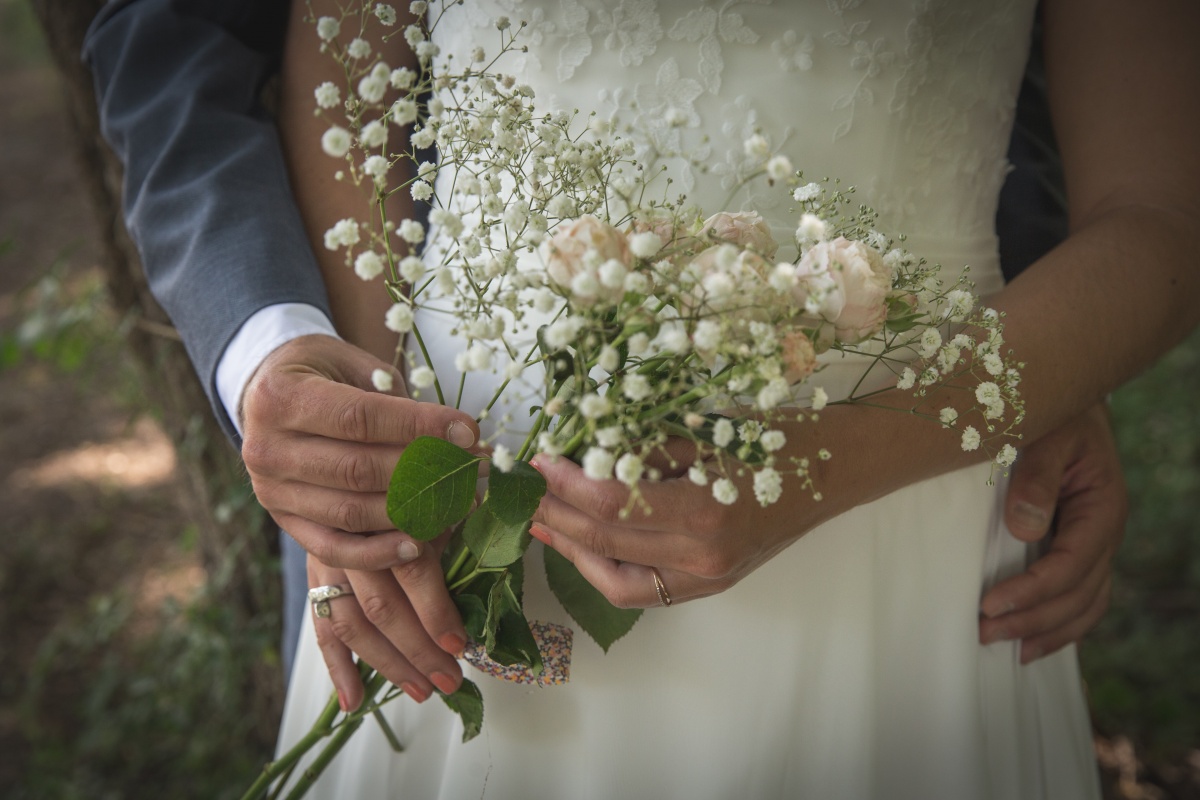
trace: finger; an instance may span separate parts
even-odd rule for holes
[[[314,523],[304,517],[288,514],[273,514],[274,519],[297,540],[308,553],[327,566],[337,568],[355,570],[384,570],[407,563],[420,556],[428,546],[400,532],[393,530],[370,536],[349,533]]]
[[[387,514],[387,495],[383,492],[355,492],[339,490],[292,481],[278,483],[255,481],[256,493],[262,503],[275,513],[301,517],[315,524],[351,533],[365,533],[395,528]]]
[[[349,577],[364,617],[406,660],[443,693],[452,694],[461,683],[462,673],[457,661],[437,644],[425,629],[406,594],[390,571],[373,572],[350,572]]]
[[[658,481],[642,480],[638,486],[642,502],[631,502],[631,490],[618,480],[595,480],[587,476],[581,467],[564,458],[538,455],[530,462],[547,480],[547,492],[603,523],[641,530],[686,529],[697,531],[706,530],[723,515],[721,509],[712,508],[710,491],[683,478]]]
[[[665,443],[655,448],[643,457],[644,463],[648,469],[656,469],[666,478],[676,478],[686,474],[687,470],[696,462],[697,450],[695,443],[682,437],[669,437]]]
[[[618,608],[650,608],[662,605],[654,581],[652,570],[647,566],[605,558],[588,551],[557,532],[536,524],[530,531],[544,544],[557,550],[575,565],[583,577],[605,596],[608,601]],[[707,581],[673,570],[660,568],[659,573],[664,585],[672,600],[672,605],[716,593],[729,587],[721,581]]]
[[[420,558],[394,568],[392,572],[408,599],[417,616],[422,627],[444,652],[457,658],[461,657],[467,641],[466,631],[460,614],[448,590],[439,555],[435,547],[427,547]]]
[[[319,374],[292,376],[286,400],[272,405],[277,416],[273,426],[277,429],[292,430],[338,440],[371,443],[407,444],[421,435],[442,438],[464,448],[472,447],[479,439],[478,426],[470,416],[450,407],[367,391],[332,381]],[[277,379],[269,378],[268,385]]]
[[[1022,611],[1017,611],[994,618],[980,620],[980,642],[987,644],[995,641],[1038,637],[1072,625],[1087,613],[1106,581],[1108,571],[1098,567],[1082,578],[1067,591]]]
[[[1024,448],[1013,469],[1005,501],[1005,521],[1012,534],[1022,541],[1035,541],[1043,537],[1049,529],[1067,466],[1073,454],[1071,437],[1050,434]]]
[[[534,518],[545,527],[557,532],[561,540],[569,541],[573,552],[583,552],[604,559],[647,565],[681,567],[684,555],[695,545],[683,536],[670,532],[649,530],[604,522],[551,494],[546,494]]]
[[[364,691],[360,674],[353,658],[353,653],[334,635],[328,619],[313,616],[317,642],[339,700],[339,706],[344,712],[357,709],[362,703]],[[346,584],[348,579],[343,571],[327,567],[309,557],[308,562],[309,587]],[[346,603],[353,602],[352,598],[338,598]],[[331,615],[333,602],[330,602]]]
[[[290,481],[356,492],[382,492],[388,489],[391,474],[403,450],[403,446],[362,444],[313,436],[288,434],[284,435],[248,437],[243,443],[242,457],[251,475],[258,480]]]
[[[1087,610],[1068,624],[1054,630],[1023,640],[1021,646],[1021,663],[1026,664],[1043,657],[1047,656],[1072,643],[1080,641],[1088,632],[1097,625],[1107,611],[1111,594],[1111,574],[1106,574],[1099,591],[1095,595]]]

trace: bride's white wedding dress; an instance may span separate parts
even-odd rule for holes
[[[1002,527],[998,505],[1004,486],[987,486],[987,465],[921,483],[846,514],[808,534],[729,591],[705,600],[651,610],[606,656],[583,633],[577,634],[570,684],[539,690],[492,680],[465,669],[486,696],[484,733],[464,746],[458,721],[436,698],[419,706],[403,698],[385,710],[407,751],[395,755],[370,717],[327,771],[312,796],[338,798],[848,798],[1062,800],[1099,797],[1087,715],[1073,648],[1021,667],[1016,643],[977,644],[978,603],[985,587],[1023,568],[1030,553]],[[678,187],[707,211],[752,207],[767,217],[780,241],[789,241],[797,222],[786,198],[760,184],[729,199],[729,190],[749,166],[742,142],[757,131],[811,178],[838,177],[881,213],[880,228],[907,234],[910,250],[955,269],[969,263],[980,294],[1001,286],[993,224],[1017,90],[1026,58],[1034,0],[756,0],[750,2],[675,0],[466,0],[436,30],[443,53],[495,46],[497,15],[531,22],[522,39],[530,48],[503,67],[534,87],[540,105],[598,111],[671,166]],[[307,730],[332,691],[310,624],[306,626],[288,697],[280,747],[284,750]],[[535,541],[525,582],[528,618],[571,623],[545,586]],[[449,362],[460,346],[443,340],[433,358]],[[841,378],[836,363],[821,378],[833,395]],[[684,152],[704,170],[671,155]]]

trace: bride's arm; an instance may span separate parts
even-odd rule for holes
[[[1195,130],[1200,130],[1200,54],[1190,41],[1200,10],[1187,0],[1159,0],[1132,13],[1116,0],[1058,0],[1046,5],[1047,74],[1071,206],[1071,237],[989,301],[1006,314],[1006,341],[1027,365],[1021,378],[1028,411],[1020,432],[1032,442],[1084,411],[1179,341],[1200,321],[1200,272],[1195,263],[1200,230],[1200,151],[1194,147]],[[786,487],[781,502],[763,510],[750,498],[730,507],[716,505],[707,491],[682,479],[650,487],[652,515],[620,520],[625,495],[619,484],[589,482],[575,466],[563,461],[539,460],[553,494],[542,506],[538,536],[566,554],[618,605],[657,605],[647,564],[660,568],[677,598],[700,596],[727,588],[819,522],[918,480],[978,462],[985,456],[960,450],[957,442],[911,414],[843,405],[825,410],[818,426],[796,425],[789,432],[789,446],[797,456],[826,445],[836,456],[819,464],[818,485],[826,499],[816,504],[795,487]],[[897,392],[887,400],[899,409],[911,407],[911,399]],[[930,397],[932,411],[945,403]]]

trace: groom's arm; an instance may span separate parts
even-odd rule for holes
[[[333,334],[324,287],[292,196],[275,126],[260,100],[263,84],[277,70],[287,3],[270,0],[249,3],[238,0],[144,0],[110,3],[93,22],[83,51],[95,77],[102,131],[124,165],[124,209],[128,228],[140,251],[151,290],[177,327],[221,424],[234,437],[235,421],[220,398],[235,392],[271,349],[291,337],[311,333]],[[243,332],[233,367],[219,375],[220,358],[239,331]],[[246,326],[258,314],[259,323]]]

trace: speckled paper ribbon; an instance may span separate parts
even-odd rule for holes
[[[523,665],[507,666],[498,663],[489,658],[482,643],[469,642],[464,649],[464,659],[477,669],[491,676],[507,681],[526,685],[549,686],[565,684],[569,681],[573,633],[570,628],[553,623],[531,622],[530,629],[539,649],[544,666],[539,676],[535,677],[529,667]]]

